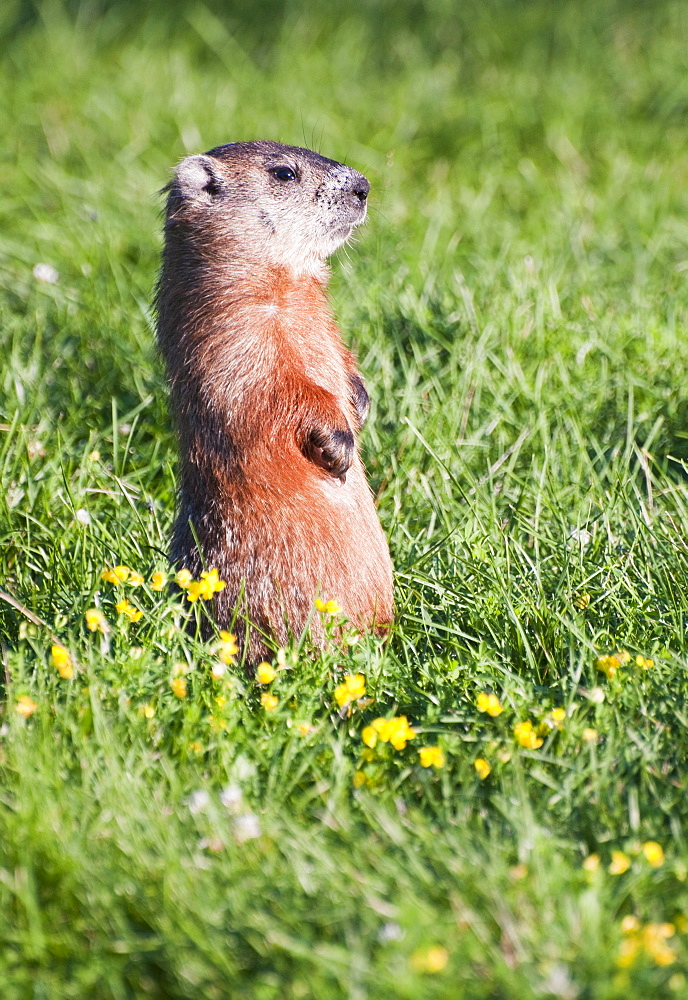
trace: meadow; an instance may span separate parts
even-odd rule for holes
[[[688,996],[688,341],[688,13],[683,2],[503,0],[403,0],[120,3],[97,0],[6,0],[0,15],[0,779],[0,980],[3,1000],[225,1000],[402,1000],[661,1000]],[[319,655],[297,640],[250,679],[224,636],[204,643],[184,626],[204,608],[167,588],[176,455],[151,307],[160,247],[161,190],[180,156],[250,137],[304,145],[359,168],[372,180],[369,219],[354,245],[332,262],[331,294],[345,338],[358,355],[373,403],[361,445],[396,568],[397,621],[389,644],[368,637]]]

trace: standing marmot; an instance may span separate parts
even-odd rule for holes
[[[369,182],[359,172],[307,150],[267,141],[228,144],[182,160],[168,189],[163,260],[157,293],[158,337],[171,387],[171,405],[180,441],[179,498],[171,552],[173,563],[198,577],[203,568],[217,568],[227,587],[214,598],[213,616],[220,627],[233,626],[250,664],[266,654],[265,636],[284,643],[290,633],[298,637],[312,614],[315,598],[335,601],[356,625],[383,631],[393,617],[392,570],[388,550],[357,449],[356,436],[367,416],[369,400],[353,356],[345,349],[326,299],[327,259],[365,218]],[[316,639],[323,635],[317,614],[311,629]]]

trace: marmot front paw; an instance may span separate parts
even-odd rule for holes
[[[344,482],[348,470],[352,464],[355,446],[354,436],[348,425],[345,430],[331,427],[315,428],[309,433],[304,446],[303,452],[307,458],[336,478]]]

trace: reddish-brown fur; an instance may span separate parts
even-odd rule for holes
[[[216,567],[228,586],[214,598],[213,617],[222,628],[232,623],[251,663],[266,655],[265,635],[284,643],[289,633],[299,636],[313,614],[314,598],[334,599],[356,625],[383,631],[393,617],[392,574],[388,550],[354,440],[367,411],[367,397],[352,354],[344,347],[326,298],[323,260],[363,217],[367,182],[359,174],[308,151],[268,143],[233,144],[183,162],[170,188],[162,269],[158,291],[159,343],[167,365],[173,410],[180,441],[179,506],[171,553],[173,561],[197,577],[202,569]],[[286,162],[298,170],[298,182],[279,178]],[[316,613],[310,630],[317,640],[323,633]],[[295,250],[290,260],[291,231]]]

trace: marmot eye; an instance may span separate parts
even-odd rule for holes
[[[271,168],[272,175],[281,181],[292,181],[296,179],[296,172],[289,167],[285,166]]]

